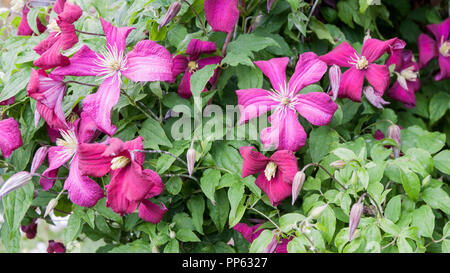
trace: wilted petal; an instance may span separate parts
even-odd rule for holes
[[[319,126],[327,125],[331,120],[334,114],[338,107],[336,103],[326,93],[320,92],[313,92],[306,94],[298,94],[298,103],[294,106],[299,113],[301,115],[314,125]]]
[[[205,0],[204,5],[204,9],[206,18],[208,22],[212,27],[213,31],[230,32],[233,30],[236,23],[239,18],[238,0]]]
[[[320,59],[321,60],[325,62],[329,65],[331,65],[335,64],[341,67],[350,67],[353,65],[349,63],[351,63],[355,61],[351,58],[355,58],[356,54],[357,54],[356,50],[347,42],[343,42],[335,48],[330,52],[326,54],[319,57]]]
[[[148,222],[156,224],[160,222],[162,218],[167,211],[167,209],[163,203],[160,203],[160,205],[155,204],[147,200],[143,200],[140,205],[139,208],[139,217],[144,220]]]
[[[264,171],[268,162],[269,162],[269,159],[260,153],[253,147],[249,146],[246,146],[239,149],[240,153],[243,158],[242,176],[243,178],[248,176],[254,174]]]
[[[420,34],[418,38],[419,61],[421,67],[422,67],[426,66],[431,59],[438,56],[438,50],[436,41],[432,39],[432,38],[425,34]]]
[[[285,71],[290,58],[284,57],[282,58],[274,58],[267,61],[256,61],[254,62],[262,71],[269,79],[274,89],[280,92],[286,90],[287,86]]]
[[[271,110],[280,103],[272,99],[271,94],[272,92],[266,90],[254,88],[249,88],[251,89],[235,90],[238,98],[238,104],[240,111],[240,123],[241,125],[252,119],[261,115]]]
[[[124,76],[136,82],[143,81],[165,81],[169,82],[174,80],[172,72],[173,62],[170,52],[164,47],[153,41],[148,40],[144,40],[137,43],[133,50],[126,55],[127,59],[127,69],[123,73]]]
[[[361,96],[364,79],[365,72],[363,70],[359,70],[352,66],[351,68],[344,72],[342,76],[342,79],[338,95],[338,97],[343,98],[348,98],[356,102],[361,102]]]
[[[382,96],[376,93],[373,88],[372,86],[368,86],[364,88],[364,94],[366,98],[371,104],[377,108],[382,109],[384,105],[389,104],[389,102],[383,100]]]
[[[327,71],[327,66],[325,62],[319,59],[315,53],[311,52],[308,52],[301,54],[297,63],[294,73],[289,81],[289,93],[295,94],[305,87],[311,84],[318,82]]]
[[[0,120],[0,149],[4,158],[9,158],[12,152],[17,149],[21,147],[23,144],[18,122],[12,118],[7,118],[9,119]]]

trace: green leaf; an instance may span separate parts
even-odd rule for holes
[[[29,183],[15,190],[4,196],[2,200],[3,208],[3,216],[7,223],[9,227],[9,232],[16,232],[20,227],[21,222],[32,202],[34,190],[34,186],[32,182]]]
[[[144,148],[160,149],[158,145],[161,145],[172,148],[172,144],[170,140],[169,140],[160,124],[155,120],[149,117],[142,125],[142,126],[138,133],[144,138]]]
[[[208,82],[212,77],[214,75],[214,71],[217,67],[217,65],[213,64],[209,65],[207,65],[201,69],[193,73],[191,77],[190,84],[191,91],[194,99],[194,104],[196,111],[197,112],[201,111],[202,107],[201,93],[202,93],[205,88],[205,87]]]
[[[280,227],[283,232],[287,233],[296,227],[299,222],[305,219],[305,216],[302,215],[298,213],[289,213],[280,217],[280,224],[279,222]]]
[[[3,101],[8,99],[18,94],[23,90],[25,94],[25,88],[27,85],[29,81],[31,73],[31,71],[30,67],[25,67],[16,72],[10,77],[9,81],[6,82],[2,92],[0,92],[0,101]]]
[[[240,202],[234,211],[230,211],[229,220],[229,226],[232,227],[239,223],[243,216],[247,208],[246,203],[246,198],[247,197],[243,196]]]
[[[380,143],[375,143],[377,144],[373,145],[370,151],[370,155],[374,162],[375,161],[383,161],[387,158],[389,157],[392,152],[392,149],[388,149],[384,147],[385,146]]]
[[[164,249],[164,253],[179,253],[179,244],[178,240],[174,239],[171,239],[167,244]]]
[[[195,234],[193,231],[186,229],[181,229],[176,232],[176,238],[181,241],[184,242],[200,242],[200,240]]]
[[[199,233],[203,234],[203,227],[202,229],[203,221],[203,214],[205,209],[205,205],[203,197],[200,195],[195,195],[189,199],[187,203],[187,206],[190,212],[191,212],[193,223],[196,229]]]
[[[219,184],[221,176],[220,171],[215,169],[207,169],[203,174],[200,180],[200,186],[202,190],[205,194],[211,201],[215,206],[215,200],[214,195],[216,188]]]
[[[252,253],[263,253],[266,248],[272,240],[273,239],[273,235],[271,231],[269,230],[264,230],[253,242],[250,247],[249,252]]]
[[[341,159],[347,161],[349,161],[353,159],[357,159],[357,157],[355,153],[351,150],[346,148],[338,148],[334,150],[333,149],[333,153]]]
[[[447,214],[450,214],[450,198],[447,193],[447,192],[440,188],[436,188],[428,187],[423,191],[422,195],[422,199],[431,207],[435,209],[439,209],[443,211]]]
[[[384,231],[389,234],[393,237],[398,235],[401,231],[401,228],[393,223],[393,222],[386,218],[382,218],[380,222],[380,228]]]
[[[310,136],[308,139],[309,149],[312,161],[317,163],[325,157],[329,153],[331,149],[331,144],[339,142],[339,138],[338,134],[327,126],[320,126],[322,127],[315,128],[311,131]]]
[[[258,88],[262,88],[263,84],[263,75],[261,70],[257,68],[243,65],[240,65],[236,67],[236,72],[238,79],[238,88],[241,89]]]
[[[356,13],[357,11],[356,3],[352,3],[352,1],[346,0],[342,0],[337,2],[338,14],[338,16],[341,20],[352,28],[354,28],[354,26],[352,18],[353,18],[352,14]]]
[[[182,180],[180,177],[176,176],[177,177],[171,177],[165,184],[165,189],[170,193],[173,195],[177,195],[181,190],[182,186]]]
[[[152,248],[150,244],[149,243],[142,240],[136,240],[126,245],[122,245],[115,247],[108,251],[108,253],[152,253]]]
[[[385,217],[395,223],[396,222],[399,220],[401,213],[401,195],[397,195],[389,200],[385,209]]]
[[[419,179],[417,175],[413,172],[409,171],[405,172],[405,171],[401,169],[400,174],[401,178],[401,182],[406,193],[407,193],[408,197],[414,201],[416,201],[419,195],[421,187],[421,184]]]
[[[311,17],[309,24],[310,29],[316,34],[318,38],[324,40],[328,40],[331,44],[335,44],[335,42],[327,27],[321,22],[314,17]]]
[[[404,237],[399,237],[397,241],[397,245],[400,253],[412,253],[413,251],[413,250],[411,246]]]
[[[328,242],[329,243],[330,243],[333,237],[336,227],[336,218],[333,209],[329,206],[328,206],[318,219],[317,224],[318,229],[324,232],[325,238]]]
[[[450,175],[450,150],[444,150],[440,152],[433,157],[434,166],[440,171],[448,175]]]
[[[38,19],[39,21],[38,15],[40,11],[40,8],[31,8],[28,13],[27,16],[27,20],[28,24],[31,29],[35,34],[39,34],[40,33],[37,27],[37,23],[36,19]]]
[[[434,123],[444,116],[447,111],[449,107],[450,99],[450,95],[447,95],[449,94],[443,92],[439,92],[432,97],[430,101],[429,107],[430,117],[430,121],[432,124]]]
[[[64,230],[64,241],[65,245],[66,245],[76,239],[81,232],[82,224],[82,219],[83,215],[81,210],[74,210],[70,217],[66,227]],[[99,217],[96,218],[99,219]]]
[[[435,224],[435,217],[430,206],[426,205],[424,205],[417,209],[413,212],[412,221],[412,226],[416,226],[418,229],[419,236],[430,237],[432,237],[433,232]]]
[[[212,220],[219,231],[220,232],[222,232],[228,218],[230,207],[230,203],[229,205],[227,194],[224,188],[220,190],[218,190],[215,194],[215,198],[217,201],[215,205],[213,205],[209,200],[207,203],[208,208],[210,213],[209,214]]]

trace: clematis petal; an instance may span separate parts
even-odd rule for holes
[[[434,80],[438,81],[450,78],[450,57],[445,57],[441,55],[439,55],[439,60],[438,58],[439,63],[440,71],[437,75],[434,76]]]
[[[276,101],[271,97],[272,92],[266,90],[254,88],[249,89],[235,90],[238,98],[238,104],[240,111],[240,123],[241,125],[252,119],[272,110],[274,108],[280,103]]]
[[[147,193],[145,197],[146,199],[154,197],[160,195],[163,191],[165,186],[161,179],[161,178],[155,171],[147,169],[143,169],[143,174],[149,182],[150,180],[152,185],[150,189]]]
[[[433,24],[427,25],[428,30],[430,30],[434,35],[436,39],[436,41],[440,42],[442,38],[443,41],[447,41],[448,39],[450,28],[450,18],[447,18],[447,19],[438,24]]]
[[[300,123],[298,122],[298,118],[295,110],[279,108],[274,111],[269,120],[271,123],[271,127],[266,128],[261,131],[260,136],[261,141],[266,148],[275,148],[279,150],[286,150],[297,151],[306,144],[307,135]]]
[[[74,154],[72,150],[63,146],[55,146],[49,148],[48,155],[49,167],[44,171],[42,175],[45,176],[40,178],[40,184],[44,190],[48,190],[54,186],[55,180],[51,179],[44,178],[47,177],[52,178],[57,177],[58,169],[72,158]]]
[[[204,4],[204,8],[206,19],[212,27],[213,31],[219,31],[228,33],[233,30],[236,23],[239,18],[238,0],[205,0]]]
[[[369,85],[363,89],[363,94],[364,92],[365,97],[369,102],[371,104],[375,107],[379,109],[383,109],[383,106],[391,103],[388,102],[383,100],[382,95],[383,94],[376,93],[373,88],[373,87]]]
[[[181,55],[176,55],[173,59],[173,67],[172,69],[173,77],[175,77],[182,73],[186,71],[188,67],[188,60],[185,56]]]
[[[361,51],[361,55],[366,57],[367,61],[371,63],[375,61],[385,53],[387,52],[387,51],[390,47],[392,45],[398,41],[398,38],[395,38],[385,41],[380,40],[371,38],[372,39],[367,39],[364,43]]]
[[[400,39],[397,39],[396,41],[391,44],[388,48],[388,52],[390,56],[386,62],[385,65],[389,66],[392,64],[396,64],[396,71],[399,69],[402,63],[402,54],[403,50],[406,45],[406,42]]]
[[[45,146],[41,146],[35,153],[30,170],[30,171],[33,175],[39,168],[45,160],[47,156],[49,147]]]
[[[380,96],[382,96],[384,92],[387,88],[389,86],[390,80],[390,75],[389,68],[385,65],[373,64],[369,64],[368,68],[365,75],[368,81],[373,87],[376,93]]]
[[[60,38],[58,34],[58,37],[56,32],[52,32],[50,33],[49,33],[48,37],[41,41],[38,45],[33,48],[34,51],[40,55],[41,55],[51,48]]]
[[[340,44],[330,52],[326,54],[319,57],[319,59],[327,63],[327,65],[331,65],[335,64],[341,67],[351,67],[355,57],[357,54],[356,50],[347,42],[344,42]]]
[[[348,98],[356,102],[360,102],[361,100],[362,89],[364,80],[364,76],[365,72],[363,70],[359,70],[354,67],[352,67],[343,73],[339,91],[338,93],[338,97],[343,98]]]
[[[58,14],[59,14],[63,12],[65,4],[66,4],[66,0],[56,0],[55,4],[54,4],[53,8],[57,15]]]
[[[11,105],[15,103],[15,98],[14,96],[10,98],[0,102],[1,107],[2,106],[7,105]]]
[[[19,127],[19,123],[15,119],[11,118],[6,118],[8,119],[0,120],[0,149],[4,158],[9,158],[12,152],[17,149],[23,145],[21,134]]]
[[[141,152],[134,152],[133,156],[131,158],[130,153],[130,152],[134,150],[143,150],[143,138],[144,137],[140,136],[130,141],[125,142],[124,145],[124,149],[126,152],[126,156],[130,158],[132,161],[137,163],[142,166],[144,162],[145,158],[145,154]]]
[[[277,169],[278,173],[280,176],[280,180],[285,183],[292,184],[293,181],[295,176],[298,171],[298,167],[297,160],[293,152],[288,150],[280,150],[278,151],[277,151],[270,157],[270,161],[272,161],[277,165]]]
[[[288,238],[290,239],[282,238],[280,241],[277,246],[275,250],[275,253],[288,253],[287,249],[288,243],[294,238],[292,237]]]
[[[268,162],[269,162],[269,159],[260,153],[253,147],[249,146],[246,146],[239,149],[240,153],[243,158],[242,176],[243,178],[248,176],[254,174],[264,171]]]
[[[420,34],[418,38],[419,61],[419,63],[422,68],[426,66],[430,60],[438,56],[438,50],[436,41],[432,39],[432,38],[425,34]]]
[[[97,129],[96,125],[94,121],[87,113],[83,112],[81,114],[81,119],[79,123],[78,130],[77,138],[79,143],[87,143],[92,141],[94,136],[97,131]]]
[[[407,82],[408,88],[408,90],[404,89],[398,82],[395,82],[393,86],[389,89],[388,94],[390,97],[401,102],[408,108],[412,108],[416,106],[415,93],[412,86],[408,83]]]
[[[193,96],[192,95],[190,87],[190,81],[192,74],[191,72],[187,71],[186,72],[182,78],[178,88],[178,95],[182,98],[188,99]]]
[[[292,185],[287,183],[283,182],[280,176],[277,171],[277,175],[269,181],[267,179],[263,172],[260,174],[255,181],[255,184],[267,195],[273,206],[277,206],[282,201],[291,195],[292,189]]]
[[[76,154],[72,161],[70,166],[69,175],[64,184],[64,189],[68,190],[69,198],[72,202],[80,206],[87,207],[91,207],[95,205],[98,201],[104,197],[104,193],[102,188],[93,180],[87,176],[83,176],[80,172],[78,158]]]
[[[211,54],[217,51],[216,44],[213,42],[207,41],[203,41],[196,39],[192,39],[189,43],[189,44],[186,50],[186,54],[190,56],[189,60],[197,60],[201,54]]]
[[[104,144],[96,143],[90,144],[86,143],[82,143],[78,145],[77,151],[79,168],[82,175],[87,175],[95,177],[102,177],[110,171],[111,165],[112,156],[102,156],[108,146]]]
[[[107,21],[102,18],[100,18],[103,29],[106,36],[107,44],[108,48],[115,51],[124,53],[123,52],[125,51],[127,37],[131,31],[135,29],[134,27],[117,27],[113,26],[110,22]]]
[[[71,24],[78,20],[81,16],[83,12],[81,8],[78,5],[70,3],[71,2],[66,2],[63,7],[63,9],[61,12],[57,13],[59,15],[58,18],[63,21]]]
[[[251,243],[252,242],[264,231],[264,228],[258,229],[262,224],[258,224],[251,227],[248,225],[244,223],[238,223],[232,228],[242,234],[245,239]]]
[[[314,125],[319,126],[327,125],[331,120],[334,114],[338,107],[336,103],[332,100],[330,96],[325,93],[321,92],[312,92],[307,94],[299,94],[297,98],[298,98],[298,103],[294,106],[300,115],[301,115]]]
[[[320,60],[316,54],[312,52],[307,52],[302,54],[301,54],[297,63],[294,73],[289,81],[289,91],[291,94],[295,94],[305,87],[311,84],[318,82],[327,71],[327,65],[324,61]]]
[[[69,58],[68,57],[61,54],[61,50],[63,41],[59,38],[54,44],[37,59],[33,62],[34,65],[46,70],[49,69],[59,66],[64,67],[62,66],[66,66],[70,64]]]
[[[90,49],[88,46],[84,45],[81,49],[76,52],[70,60],[70,65],[62,67],[58,67],[50,73],[54,75],[64,76],[68,75],[73,76],[96,76],[100,73],[98,72],[102,68],[96,64],[98,61],[100,55]]]
[[[287,87],[286,84],[286,75],[285,71],[290,58],[284,57],[282,58],[274,58],[267,61],[256,61],[254,62],[270,80],[272,87],[276,90],[281,92],[285,91]]]
[[[111,116],[112,108],[116,105],[119,100],[120,95],[121,79],[117,76],[113,76],[105,79],[98,89],[96,93],[86,96],[83,102],[83,110],[91,116],[95,122],[99,130],[109,135],[113,135],[116,131],[116,126],[111,124]]]
[[[124,76],[136,82],[143,81],[163,81],[170,82],[174,80],[173,73],[172,75],[173,63],[172,56],[166,48],[153,41],[148,40],[144,40],[137,43],[133,50],[127,54],[127,69],[123,73]]]
[[[22,19],[18,27],[17,35],[20,36],[29,36],[33,34],[34,33],[32,29],[30,27],[28,21],[27,16],[29,12],[29,8],[25,4],[22,10]],[[41,22],[39,18],[36,18],[36,20],[37,28],[40,33],[45,32],[46,28]]]
[[[143,200],[140,205],[139,208],[139,217],[144,220],[148,222],[156,224],[160,222],[167,211],[167,209],[163,203],[160,203],[160,205],[155,204],[147,200]]]

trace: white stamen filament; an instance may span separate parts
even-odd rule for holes
[[[63,152],[67,154],[75,154],[77,149],[78,143],[77,137],[76,136],[73,130],[60,130],[60,133],[62,138],[63,139],[59,138],[55,141],[57,146],[61,146],[65,148]]]
[[[439,49],[440,54],[444,56],[445,57],[449,57],[450,55],[450,42],[448,41],[444,41],[444,36],[442,36],[441,39],[441,45]]]
[[[403,89],[408,90],[407,80],[408,81],[414,82],[417,80],[418,76],[418,71],[414,71],[414,66],[411,66],[401,71],[400,73],[396,72],[395,73],[397,76],[397,81]]]
[[[94,71],[96,73],[100,76],[102,76],[99,80],[103,80],[109,77],[116,75],[120,76],[121,72],[127,69],[127,57],[125,56],[123,50],[119,52],[115,43],[114,46],[110,47],[107,46],[106,49],[100,50],[100,54],[96,54],[98,58],[93,63],[100,67],[100,68]]]
[[[59,26],[56,21],[56,19],[52,19],[50,23],[47,26],[48,30],[52,33],[52,32],[56,32],[56,35],[54,36],[57,36],[61,34],[61,30]]]
[[[264,172],[266,177],[268,181],[272,181],[270,180],[275,177],[277,169],[277,165],[273,162],[272,161],[267,164]]]
[[[126,166],[130,163],[130,159],[124,156],[117,156],[119,157],[114,157],[111,161],[111,169],[114,170],[125,167]]]
[[[350,57],[352,61],[347,62],[352,65],[355,65],[358,70],[362,70],[367,68],[369,64],[369,63],[365,56],[361,56],[361,58],[355,51],[354,56],[355,54],[355,59],[354,57]]]

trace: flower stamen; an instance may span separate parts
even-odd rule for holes
[[[114,170],[125,167],[126,166],[130,163],[130,159],[124,156],[116,156],[118,157],[114,157],[111,161],[111,169]]]
[[[275,177],[277,169],[277,165],[274,162],[270,161],[266,166],[264,173],[268,181],[272,181],[270,180]]]

